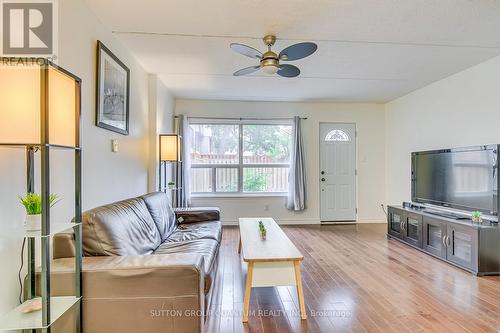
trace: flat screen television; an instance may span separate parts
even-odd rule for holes
[[[412,201],[414,202],[447,207],[469,211],[477,210],[489,215],[498,215],[498,157],[497,159],[499,145],[489,145],[464,148],[447,149],[417,152],[412,153]]]

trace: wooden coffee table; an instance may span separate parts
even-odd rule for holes
[[[303,256],[278,225],[272,218],[239,218],[240,239],[238,253],[242,252],[243,260],[248,263],[244,303],[243,322],[248,322],[248,317],[251,287],[296,286],[298,295],[301,319],[307,319],[306,315],[302,284],[300,263],[303,259]],[[259,221],[263,222],[267,231],[266,240],[261,239],[258,225]]]

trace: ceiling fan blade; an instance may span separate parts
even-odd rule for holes
[[[277,73],[278,74],[281,76],[286,77],[295,77],[299,75],[300,74],[300,70],[296,66],[288,64],[282,64],[284,65],[280,65],[280,67]]]
[[[304,42],[302,43],[295,44],[286,48],[280,52],[279,57],[280,60],[289,61],[298,60],[306,57],[314,53],[318,48],[316,44],[311,42]]]
[[[251,66],[239,70],[233,73],[234,76],[240,76],[249,74],[254,72],[260,69],[260,66]]]
[[[237,43],[230,43],[230,48],[239,53],[248,57],[253,58],[261,59],[263,55],[261,52],[249,46]]]

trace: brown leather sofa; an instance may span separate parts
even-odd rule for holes
[[[222,232],[218,208],[192,208],[173,211],[166,194],[157,192],[92,209],[83,214],[83,324],[85,333],[116,332],[203,332],[215,278]],[[51,282],[53,295],[68,295],[73,293],[74,234],[57,234],[54,239],[54,245]],[[70,313],[54,327],[54,331],[61,332],[72,331],[68,328],[74,322]]]

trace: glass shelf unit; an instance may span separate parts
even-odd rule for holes
[[[167,190],[176,191],[178,191],[182,190],[182,187],[171,188],[167,187],[163,187],[159,190],[163,192]]]
[[[25,149],[27,147],[41,147],[42,145],[43,144],[35,143],[0,143],[0,147],[3,148],[21,148]],[[79,147],[62,145],[52,144],[44,144],[44,146],[54,149],[61,150],[80,150],[81,148]]]
[[[62,223],[58,222],[60,223],[55,223],[51,224],[50,229],[50,234],[48,235],[41,235],[41,230],[33,231],[26,231],[25,233],[25,237],[28,238],[36,238],[51,237],[58,233],[68,230],[81,225],[81,223]]]
[[[43,329],[49,327],[42,324],[42,311],[40,310],[29,313],[22,313],[22,308],[26,302],[0,317],[0,330],[18,330],[39,329]],[[80,297],[70,296],[53,296],[51,299],[50,311],[51,315],[50,323],[52,324],[77,303],[80,299]]]
[[[26,291],[25,298],[32,299],[41,294],[42,310],[27,314],[22,314],[20,305],[5,315],[0,315],[0,330],[29,330],[34,333],[36,329],[43,329],[43,332],[50,333],[52,323],[76,304],[79,304],[75,321],[75,332],[82,332],[82,313],[81,309],[82,279],[81,200],[81,159],[82,151],[80,147],[81,137],[81,79],[53,63],[47,61],[43,63],[31,63],[15,66],[4,66],[0,63],[0,109],[3,117],[0,123],[0,148],[26,150],[26,193],[35,193],[35,169],[39,169],[40,195],[42,199],[42,228],[51,230],[44,236],[41,231],[24,231],[27,247],[27,277],[24,287]],[[51,152],[62,150],[72,152],[74,160],[74,219],[76,223],[51,221],[49,202],[51,183]],[[62,231],[74,229],[75,255],[74,295],[51,297],[51,242],[50,237]],[[39,282],[35,275],[35,257],[40,253],[42,270]],[[35,154],[39,154],[39,164],[35,162]],[[36,245],[36,238],[40,238],[40,246]]]

